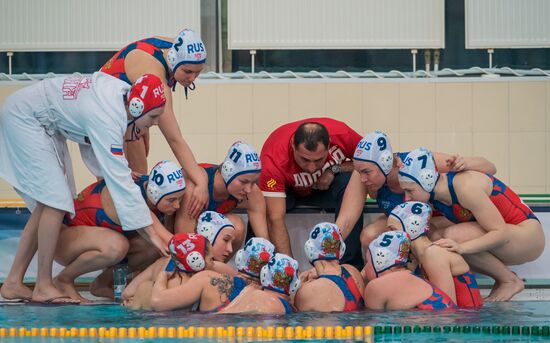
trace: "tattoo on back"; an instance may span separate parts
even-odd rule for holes
[[[216,287],[220,297],[220,301],[224,302],[224,297],[228,300],[232,291],[233,285],[232,279],[228,276],[224,275],[220,277],[211,277],[210,284],[215,287]]]

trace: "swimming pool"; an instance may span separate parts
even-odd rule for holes
[[[107,331],[111,328],[156,328],[157,337],[141,339],[137,338],[103,338],[96,330],[95,337],[69,337],[68,331],[56,340],[64,342],[94,342],[98,341],[129,342],[149,342],[169,340],[158,337],[160,332],[168,328],[193,327],[193,338],[184,338],[179,340],[188,341],[220,342],[219,338],[214,337],[208,338],[208,332],[206,328],[211,327],[210,334],[215,333],[215,328],[235,328],[231,335],[221,340],[257,341],[256,327],[272,328],[271,337],[275,338],[276,327],[292,327],[294,338],[297,330],[303,330],[301,337],[307,338],[306,329],[310,325],[310,337],[315,338],[316,327],[330,327],[334,329],[330,337],[346,337],[336,335],[336,327],[340,326],[345,332],[345,327],[373,327],[373,335],[368,338],[372,341],[393,342],[412,340],[416,342],[459,342],[463,341],[476,342],[494,341],[499,342],[534,341],[548,341],[550,337],[550,302],[529,302],[488,303],[482,310],[462,310],[439,312],[420,311],[364,312],[322,314],[318,313],[301,313],[284,316],[244,315],[222,315],[202,314],[179,311],[161,313],[134,311],[117,305],[43,306],[21,305],[0,305],[0,328],[7,328],[56,328],[94,328],[103,328]],[[1,337],[0,342],[35,342],[44,341],[45,337]],[[357,341],[352,336],[348,339],[334,340],[345,342]],[[247,327],[253,332],[247,340],[246,336]],[[245,329],[239,333],[239,326]],[[264,333],[264,340],[270,338]],[[56,338],[46,338],[55,342]],[[60,330],[55,335],[60,336]]]

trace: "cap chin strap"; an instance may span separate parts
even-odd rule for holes
[[[188,86],[184,87],[184,92],[186,100],[188,99],[188,90],[193,91],[194,91],[196,87],[193,81],[190,86]],[[178,84],[174,77],[172,76],[169,81],[168,84],[172,91],[175,91],[177,84]]]

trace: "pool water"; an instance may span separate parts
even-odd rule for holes
[[[162,327],[195,326],[199,327],[258,326],[266,327],[271,326],[369,326],[377,327],[398,326],[402,328],[409,327],[463,327],[467,326],[479,328],[485,326],[541,326],[550,325],[550,303],[538,301],[526,302],[487,303],[482,310],[459,310],[436,312],[412,310],[408,311],[377,312],[369,311],[346,313],[299,313],[285,316],[259,315],[223,315],[192,313],[181,311],[155,313],[151,312],[133,311],[117,305],[42,306],[24,305],[0,305],[0,327],[122,327],[148,327],[153,326]],[[384,334],[382,330],[372,337],[377,342],[397,342],[413,340],[417,342],[489,342],[548,341],[550,337],[507,334],[445,332],[389,333]],[[0,337],[0,342],[38,342],[49,341],[76,342],[108,341],[119,342],[152,342],[170,340],[166,338],[132,339],[87,338]],[[196,338],[192,339],[178,339],[178,341],[188,341],[221,342],[217,339]]]

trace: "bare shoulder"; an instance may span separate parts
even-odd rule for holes
[[[479,205],[479,201],[490,194],[492,189],[492,182],[490,177],[485,174],[475,171],[464,171],[466,172],[457,173],[454,180],[455,190],[460,204],[467,209],[471,209]]]
[[[448,251],[445,249],[437,245],[432,245],[428,247],[427,247],[425,251],[424,252],[425,260],[429,261],[436,260],[447,260],[448,258]]]
[[[457,173],[454,178],[453,183],[455,187],[458,186],[463,189],[478,189],[482,186],[485,186],[491,184],[491,180],[489,176],[483,173],[477,171],[469,170],[463,172]]]
[[[141,75],[146,74],[152,74],[160,78],[163,83],[167,84],[166,76],[166,72],[164,67],[155,57],[148,53],[144,51],[138,49],[134,49],[129,53],[125,59],[125,70],[127,75],[132,83],[136,81]]]
[[[162,271],[164,270],[170,259],[170,257],[162,257],[158,259],[151,265],[152,269],[153,275],[157,275]]]

